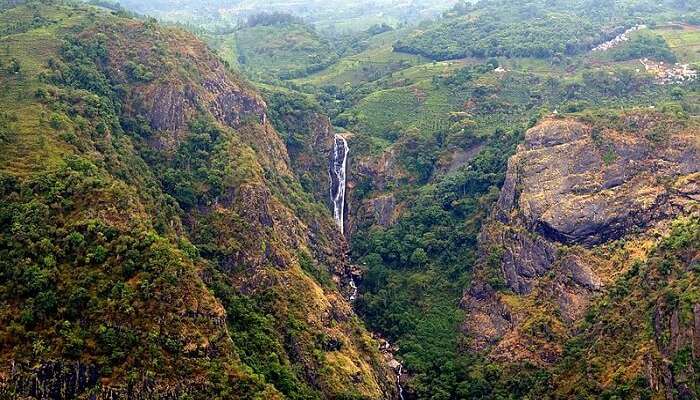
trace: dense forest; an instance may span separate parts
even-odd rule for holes
[[[694,0],[535,0],[319,2],[191,1],[0,1],[0,287],[0,399],[535,399],[700,399],[700,24],[700,4]]]

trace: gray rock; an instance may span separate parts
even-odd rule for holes
[[[598,276],[594,273],[592,269],[577,256],[569,256],[562,260],[562,268],[571,275],[573,282],[587,289],[594,291],[600,290],[602,286],[602,283]]]

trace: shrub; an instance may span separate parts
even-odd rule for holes
[[[148,82],[154,80],[154,74],[147,67],[142,64],[133,62],[134,61],[128,61],[125,66],[128,76],[133,80],[139,82]]]
[[[16,74],[20,73],[21,69],[21,65],[18,59],[14,58],[12,58],[10,62],[9,67],[8,69],[10,73],[15,74]]]

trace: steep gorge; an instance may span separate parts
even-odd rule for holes
[[[325,86],[322,73],[307,80],[277,81],[252,73],[259,85],[246,81],[189,32],[66,0],[0,2],[0,296],[0,399],[30,398],[163,399],[192,398],[311,399],[458,399],[465,398],[696,399],[700,393],[699,172],[697,82],[665,88],[646,74],[584,53],[538,60],[524,58],[435,62],[420,58],[387,68],[371,60],[348,57],[357,85]],[[521,38],[522,22],[514,16],[502,39]],[[505,10],[547,10],[548,2],[517,3]],[[372,58],[404,57],[386,48],[375,49],[365,34]],[[413,29],[390,32],[386,47]],[[511,2],[479,2],[478,7],[498,9]],[[285,31],[269,28],[270,38]]]

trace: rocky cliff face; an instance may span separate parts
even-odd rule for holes
[[[409,178],[399,163],[396,148],[392,147],[382,153],[380,157],[361,157],[354,156],[350,158],[348,167],[350,171],[348,178],[348,206],[349,210],[347,231],[349,236],[364,226],[378,225],[386,227],[392,225],[399,216],[401,207],[392,191],[393,186]],[[367,198],[365,191],[374,193],[373,197]],[[352,147],[352,134],[349,142]]]
[[[614,128],[570,119],[548,119],[528,131],[524,142],[509,162],[507,177],[490,222],[483,228],[480,239],[482,258],[471,287],[466,290],[462,303],[467,314],[464,329],[473,350],[486,352],[494,359],[509,363],[527,361],[543,366],[555,364],[563,353],[563,345],[595,301],[636,261],[645,260],[658,237],[668,231],[669,220],[697,212],[700,159],[696,127],[689,127],[653,112],[634,112],[619,117]]]
[[[628,122],[641,125],[636,132],[621,132],[601,130],[571,121],[547,121],[528,132],[522,150],[510,161],[507,180],[498,204],[498,219],[507,225],[511,220],[510,213],[518,211],[524,226],[551,241],[568,244],[594,245],[617,239],[635,228],[643,228],[656,221],[677,213],[687,201],[697,196],[695,185],[687,181],[678,187],[667,187],[661,182],[664,178],[673,180],[698,171],[698,152],[692,132],[677,133],[657,144],[644,136],[644,131],[652,128],[647,116],[633,114]]]

